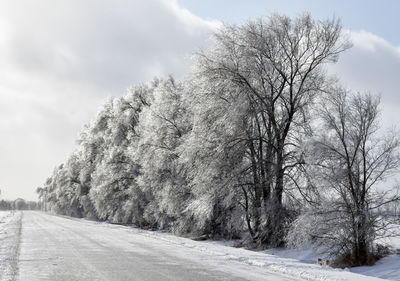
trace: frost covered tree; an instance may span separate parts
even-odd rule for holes
[[[285,225],[290,214],[284,204],[285,189],[293,178],[289,176],[302,160],[301,156],[298,152],[298,142],[301,135],[307,132],[309,119],[308,110],[315,97],[326,89],[327,78],[322,68],[324,64],[336,61],[339,54],[350,46],[341,34],[341,24],[336,20],[318,22],[313,20],[307,13],[295,19],[273,14],[268,20],[261,19],[248,22],[241,26],[225,26],[216,35],[216,46],[211,51],[198,55],[197,74],[203,82],[198,86],[206,91],[210,101],[203,106],[208,106],[221,99],[226,99],[226,110],[236,102],[247,106],[245,115],[234,126],[243,126],[238,136],[221,142],[224,146],[219,149],[225,149],[234,144],[246,148],[242,173],[236,175],[242,178],[240,182],[249,230],[255,242],[277,246],[282,244]],[[222,109],[216,118],[220,119],[230,115]],[[226,191],[217,185],[221,192]]]
[[[69,216],[80,217],[82,216],[81,209],[79,202],[79,194],[78,192],[79,182],[77,181],[79,170],[74,168],[75,154],[72,154],[66,162],[66,164],[61,164],[55,168],[51,177],[47,179],[44,187],[36,188],[40,198],[38,199],[42,201],[42,209],[51,211],[55,213]]]
[[[354,94],[342,89],[337,89],[324,98],[322,110],[320,112],[323,124],[322,134],[312,142],[312,153],[309,160],[312,165],[312,183],[320,189],[320,196],[319,201],[312,210],[313,226],[311,236],[316,243],[324,246],[334,255],[341,258],[345,266],[356,266],[374,263],[374,241],[379,237],[386,235],[390,221],[382,210],[386,205],[400,200],[398,189],[393,189],[384,181],[398,169],[400,163],[399,152],[400,139],[393,133],[386,135],[379,131],[379,98],[370,94]]]
[[[310,231],[318,218],[330,218],[326,223],[320,223],[318,240],[351,253],[351,260],[364,264],[360,257],[371,252],[372,242],[382,228],[382,216],[377,215],[380,208],[397,198],[374,191],[377,184],[398,165],[395,153],[398,143],[396,138],[389,140],[376,138],[377,100],[369,96],[348,96],[339,91],[329,95],[321,114],[327,133],[309,149],[307,140],[314,134],[311,112],[315,112],[317,101],[328,93],[332,82],[323,69],[326,64],[336,62],[340,53],[349,47],[338,20],[314,21],[307,13],[293,19],[275,14],[266,19],[252,20],[240,26],[226,24],[215,36],[215,46],[207,52],[198,54],[194,72],[185,81],[177,82],[173,78],[155,79],[151,83],[132,87],[125,96],[108,100],[95,118],[82,132],[77,148],[63,165],[58,166],[39,192],[45,209],[64,214],[94,218],[120,223],[132,223],[140,227],[170,229],[177,233],[191,233],[232,238],[248,230],[251,243],[264,246],[282,246],[289,226],[297,216],[302,202],[310,203],[317,216],[306,223]],[[301,225],[302,216],[293,224],[294,228]]]
[[[57,174],[53,175],[56,181],[56,193],[57,199],[56,208],[55,212],[61,214],[76,217],[82,217],[82,208],[80,204],[79,197],[79,191],[80,183],[78,179],[80,169],[76,154],[72,153],[65,163],[58,168]]]
[[[179,153],[178,148],[182,143],[185,136],[191,129],[191,124],[188,116],[187,107],[184,100],[184,86],[180,83],[176,82],[171,76],[168,79],[160,80],[156,89],[155,89],[149,106],[144,108],[140,114],[138,130],[139,138],[137,149],[135,153],[135,160],[140,166],[140,175],[137,181],[145,195],[147,204],[144,215],[145,219],[152,228],[171,229],[177,232],[182,232],[182,221],[185,221],[184,215],[184,211],[188,196],[190,192],[187,188],[187,184],[183,166],[179,161]]]
[[[79,175],[79,180],[80,184],[79,191],[79,197],[80,203],[83,209],[83,213],[85,217],[94,218],[98,218],[94,205],[89,195],[92,187],[92,176],[97,166],[102,160],[104,156],[105,145],[104,140],[104,131],[106,130],[108,121],[111,117],[111,101],[107,101],[98,113],[94,121],[90,124],[86,125],[80,135],[78,142],[81,153],[81,169]]]
[[[243,168],[243,159],[245,151],[243,145],[236,145],[238,137],[243,139],[246,125],[242,119],[247,111],[247,102],[237,93],[230,91],[221,91],[216,96],[214,85],[202,76],[194,77],[188,89],[188,98],[192,101],[189,109],[192,113],[193,127],[191,131],[187,136],[179,149],[181,156],[180,162],[185,166],[188,184],[191,192],[185,211],[188,218],[187,223],[190,227],[190,231],[195,233],[229,237],[233,236],[243,229],[242,211],[239,205],[239,193],[238,180],[240,176],[240,172]],[[227,88],[230,81],[225,81]]]
[[[64,169],[64,165],[62,164],[55,167],[51,176],[46,181],[42,190],[42,196],[44,197],[45,205],[45,210],[50,211],[57,213],[61,213],[60,209],[60,203],[58,199],[60,194],[59,193],[60,187],[65,186],[66,180]]]
[[[137,127],[140,113],[143,108],[149,104],[148,100],[157,84],[153,82],[152,86],[142,85],[132,88],[126,96],[111,100],[106,107],[108,113],[104,115],[99,115],[99,122],[104,126],[101,131],[102,157],[96,164],[91,177],[92,181],[89,196],[95,207],[97,216],[101,219],[119,223],[133,223],[139,226],[143,224],[143,209],[141,192],[136,183],[139,168],[138,164],[133,161],[132,151],[136,146],[138,140]]]

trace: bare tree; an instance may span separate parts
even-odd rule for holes
[[[246,125],[245,137],[241,136],[236,140],[227,140],[227,144],[245,145],[247,149],[246,158],[248,169],[243,169],[242,186],[245,210],[247,214],[248,228],[255,242],[275,246],[281,245],[284,229],[285,219],[289,216],[283,204],[285,188],[294,177],[290,176],[302,160],[297,151],[298,137],[308,129],[308,109],[315,96],[324,91],[327,83],[327,78],[321,67],[326,63],[335,62],[339,54],[350,46],[347,40],[341,36],[341,26],[338,20],[319,22],[313,21],[307,13],[295,19],[273,14],[268,20],[250,21],[242,26],[225,26],[216,36],[216,48],[208,53],[199,55],[198,75],[211,86],[210,98],[223,96],[220,91],[231,91],[233,98],[237,93],[246,97],[249,108],[248,113],[243,121]],[[236,101],[232,98],[228,103]]]
[[[314,183],[322,187],[324,196],[316,210],[315,214],[321,218],[321,224],[316,225],[313,236],[316,241],[325,245],[331,245],[330,249],[334,255],[340,255],[344,263],[351,266],[366,265],[374,262],[373,257],[373,243],[376,238],[386,234],[388,220],[381,211],[385,205],[400,200],[398,192],[384,184],[386,179],[396,171],[400,163],[398,151],[400,143],[399,139],[394,133],[384,137],[379,131],[378,112],[379,98],[370,94],[353,94],[341,89],[337,89],[325,99],[321,114],[324,126],[323,134],[314,144],[313,156],[315,160]]]

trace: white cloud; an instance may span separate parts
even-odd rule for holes
[[[34,189],[45,181],[55,165],[63,161],[67,154],[72,150],[80,128],[94,116],[97,109],[107,96],[122,94],[130,85],[150,80],[154,76],[172,74],[180,78],[188,72],[190,64],[189,55],[206,44],[211,32],[218,26],[218,22],[205,21],[179,6],[175,0],[122,1],[90,0],[83,1],[73,0],[0,1],[0,183],[3,197],[12,198],[19,196],[31,199],[35,198]]]
[[[367,51],[372,53],[376,53],[383,49],[384,49],[395,54],[400,57],[400,48],[398,48],[390,44],[389,42],[382,38],[372,33],[362,30],[360,31],[356,32],[350,32],[350,36],[353,43],[356,47],[357,48],[363,49]]]

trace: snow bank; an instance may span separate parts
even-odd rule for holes
[[[351,271],[357,273],[370,276],[373,276],[389,280],[400,281],[400,256],[392,255],[384,258],[379,261],[373,266],[369,267],[367,266],[352,268]]]
[[[15,280],[16,275],[18,271],[18,257],[20,240],[21,232],[21,221],[22,213],[20,212],[0,211],[0,280],[5,281],[10,281]]]
[[[396,255],[397,249],[400,249],[400,225],[396,226],[392,225],[393,234],[398,236],[396,236],[380,239],[379,243],[386,245],[388,245],[392,252],[392,254],[378,261],[375,265],[370,267],[366,266],[352,268],[351,271],[357,273],[370,276],[373,276],[389,280],[400,281],[400,255]]]

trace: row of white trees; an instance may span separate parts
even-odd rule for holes
[[[81,135],[78,146],[65,163],[55,168],[52,175],[38,192],[46,210],[73,216],[87,217],[150,228],[169,229],[177,233],[209,234],[213,236],[236,237],[246,231],[254,244],[270,246],[282,246],[297,239],[309,221],[319,221],[312,231],[307,232],[308,238],[328,246],[332,253],[349,255],[349,264],[365,264],[374,251],[374,240],[381,233],[387,220],[380,211],[383,206],[398,200],[397,194],[385,186],[379,193],[379,183],[398,168],[399,162],[397,151],[399,144],[397,136],[384,137],[378,131],[378,99],[372,95],[354,94],[340,88],[324,71],[324,66],[337,60],[339,54],[351,46],[342,34],[340,24],[336,19],[318,23],[306,15],[293,19],[284,16],[274,15],[265,20],[248,21],[244,26],[225,26],[216,35],[216,47],[205,53],[198,54],[195,71],[184,82],[177,82],[171,77],[164,80],[155,79],[152,83],[131,88],[126,96],[109,100],[102,108],[93,122],[85,128]]]

